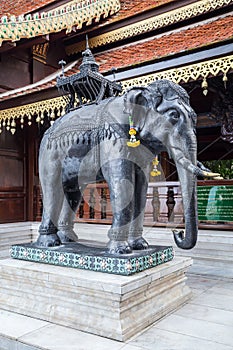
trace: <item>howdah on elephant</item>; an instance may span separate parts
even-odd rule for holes
[[[189,103],[189,97],[185,90],[178,85],[168,80],[160,80],[154,82],[147,87],[133,87],[122,96],[108,98],[97,104],[90,104],[73,110],[56,120],[54,124],[47,130],[42,140],[39,158],[39,169],[43,198],[43,215],[36,244],[42,247],[54,246],[78,240],[73,230],[73,221],[82,197],[83,190],[87,184],[105,180],[108,184],[113,215],[112,225],[108,233],[108,251],[112,254],[125,254],[135,250],[146,249],[149,245],[142,236],[143,230],[143,220],[150,164],[154,156],[165,149],[173,159],[176,165],[181,185],[186,228],[184,232],[174,231],[174,239],[179,248],[190,249],[194,247],[197,239],[197,209],[196,176],[207,176],[206,169],[198,166],[196,157],[197,147],[195,132],[196,115]],[[129,129],[133,132],[129,143]],[[212,177],[217,174],[207,174]]]

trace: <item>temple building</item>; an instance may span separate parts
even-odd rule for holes
[[[97,87],[95,98],[102,98],[123,92],[133,86],[145,86],[157,79],[169,79],[183,86],[190,95],[191,104],[197,114],[198,160],[202,162],[224,160],[232,167],[230,175],[222,174],[226,181],[221,180],[220,186],[232,186],[233,155],[233,0],[157,0],[67,0],[59,1],[48,0],[10,3],[3,0],[0,12],[0,167],[0,223],[41,220],[41,198],[37,160],[40,141],[45,131],[56,119],[65,113],[67,106],[67,96],[71,96],[69,102],[75,108],[77,101],[73,101],[69,86],[70,77],[75,76],[80,85],[84,59],[83,52],[88,49],[95,62],[91,78],[99,72],[106,82],[105,89],[101,86]],[[159,158],[162,175],[151,181],[148,194],[148,202],[145,221],[161,225],[174,221],[181,222],[182,213],[178,207],[181,200],[176,170],[172,161],[164,152]],[[108,215],[108,194],[106,183],[90,189],[86,197],[89,203],[95,201],[94,195],[96,191],[101,193],[101,208],[95,214],[84,202],[77,216],[77,220],[92,222],[110,222]],[[222,228],[233,228],[233,213],[226,220],[216,219],[221,222]],[[67,80],[67,89],[63,95],[59,90],[59,77]],[[210,217],[201,219],[209,224],[214,220]],[[219,186],[219,181],[214,181],[212,185]]]

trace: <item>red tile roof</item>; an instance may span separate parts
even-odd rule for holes
[[[186,51],[207,46],[216,43],[228,40],[233,38],[233,34],[232,30],[233,24],[233,16],[226,16],[228,17],[218,19],[214,21],[176,32],[161,36],[161,37],[125,46],[125,47],[114,49],[95,56],[96,60],[100,65],[100,72],[108,72],[112,67],[118,68],[125,68],[149,61]],[[56,73],[47,78],[33,86],[29,86],[20,91],[20,89],[11,91],[0,95],[0,101],[6,100],[12,98],[54,87]],[[66,75],[70,75],[76,73],[80,64],[80,61],[75,63],[71,69],[67,70]]]
[[[203,47],[233,38],[233,16],[229,16],[204,24],[184,30],[176,32],[146,41],[111,50],[95,56],[96,60],[100,65],[101,72],[109,71],[113,67],[118,68],[124,68],[144,62],[154,60],[158,58],[164,57],[181,52]]]
[[[30,13],[36,11],[37,11],[41,8],[54,2],[56,1],[54,0],[23,0],[25,1],[19,0],[2,0],[1,2],[0,13],[0,17],[4,15],[13,15],[17,16]]]
[[[143,12],[160,6],[171,2],[174,2],[176,0],[156,0],[158,1],[150,0],[121,0],[121,10],[116,15],[111,18],[110,22],[123,19]]]

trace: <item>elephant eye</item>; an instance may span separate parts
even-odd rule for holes
[[[170,110],[169,112],[168,110],[168,115],[170,119],[174,122],[174,121],[178,121],[179,119],[179,114],[177,110]]]

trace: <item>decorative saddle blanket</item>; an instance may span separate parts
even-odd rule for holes
[[[109,109],[106,113],[106,108],[109,101],[105,102],[98,105],[92,104],[72,111],[55,121],[52,127],[46,132],[48,136],[47,147],[48,148],[68,147],[74,144],[82,143],[94,146],[106,138],[110,139],[111,137],[118,138],[126,135],[122,126],[119,125],[114,119],[112,115],[109,115]]]

